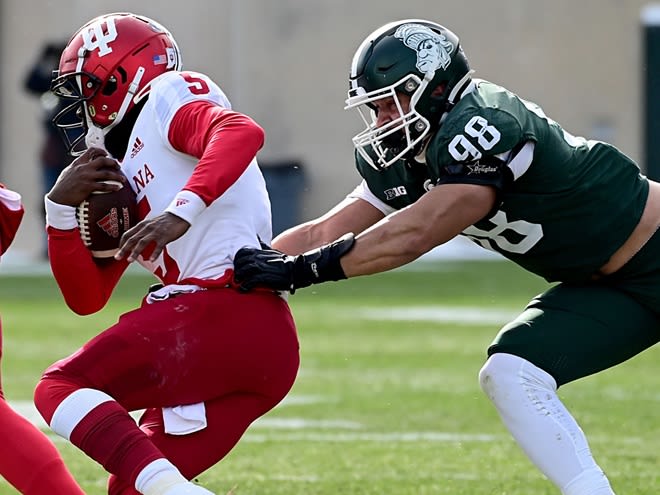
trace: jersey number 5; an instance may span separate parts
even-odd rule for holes
[[[492,149],[501,137],[501,133],[484,118],[480,116],[473,116],[464,127],[464,134],[459,134],[454,137],[448,146],[448,150],[452,157],[458,162],[475,161],[482,157],[482,151],[486,151]]]
[[[181,75],[188,84],[188,88],[192,94],[198,95],[209,94],[210,90],[208,85],[204,79],[194,76],[186,72],[182,72]]]

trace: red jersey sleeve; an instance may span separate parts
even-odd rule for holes
[[[174,149],[200,159],[184,188],[198,195],[207,206],[224,193],[244,172],[264,143],[264,131],[255,121],[245,115],[222,107],[208,101],[195,101],[185,105],[178,110],[173,118],[168,131],[168,138]]]
[[[4,185],[0,183],[0,255],[4,254],[12,242],[17,232],[24,214],[24,209],[20,199],[20,195],[9,190]]]
[[[87,315],[97,312],[105,306],[128,264],[125,260],[117,261],[112,258],[101,263],[95,262],[90,253],[83,243],[78,229],[60,230],[48,225],[48,247],[51,269],[67,305],[74,312],[81,315]]]

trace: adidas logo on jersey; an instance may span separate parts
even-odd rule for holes
[[[140,139],[139,137],[135,137],[137,138],[133,144],[132,149],[130,156],[132,158],[133,158],[143,149],[144,145],[144,144]]]

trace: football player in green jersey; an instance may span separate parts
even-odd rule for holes
[[[474,78],[457,36],[445,27],[425,20],[403,20],[380,27],[359,46],[352,63],[347,107],[360,110],[367,128],[353,138],[357,168],[364,180],[349,196],[322,217],[284,231],[273,242],[274,249],[241,249],[235,256],[235,279],[247,290],[256,286],[292,291],[316,283],[381,272],[401,266],[459,235],[467,236],[482,247],[494,250],[530,271],[558,284],[532,300],[518,317],[503,328],[488,349],[488,359],[479,374],[480,385],[499,412],[501,419],[533,463],[566,495],[610,495],[614,492],[605,474],[592,457],[585,435],[557,396],[557,387],[617,365],[659,342],[660,335],[660,185],[641,174],[637,165],[614,146],[573,136],[544,114],[541,108],[498,85]]]

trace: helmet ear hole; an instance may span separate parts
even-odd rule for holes
[[[117,89],[117,81],[115,77],[116,76],[111,76],[103,87],[101,91],[101,93],[105,96],[111,96]]]
[[[117,72],[118,72],[121,78],[121,83],[124,84],[127,82],[128,76],[126,71],[122,66],[118,66],[117,68]]]
[[[431,92],[431,97],[439,97],[444,95],[447,87],[447,81],[443,81],[437,85],[435,89]]]

